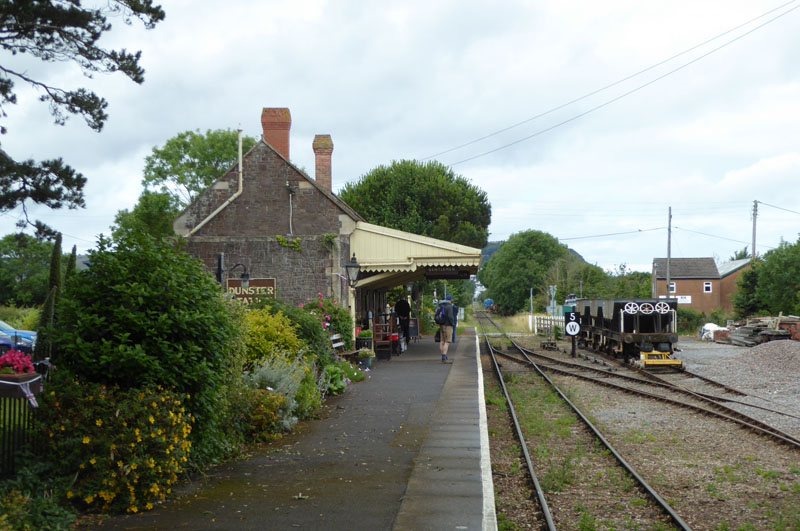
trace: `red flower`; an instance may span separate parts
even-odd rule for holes
[[[34,368],[31,361],[31,357],[23,353],[12,348],[0,357],[0,370],[9,366],[16,374],[34,372]]]

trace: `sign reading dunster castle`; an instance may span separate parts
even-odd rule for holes
[[[249,286],[244,289],[241,285],[242,281],[239,279],[227,279],[226,292],[236,300],[246,304],[251,304],[254,300],[262,298],[275,298],[276,279],[272,278],[257,278],[249,280]]]

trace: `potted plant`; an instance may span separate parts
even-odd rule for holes
[[[373,334],[371,330],[361,330],[356,339],[356,348],[360,349],[364,348],[372,350],[372,342]]]
[[[0,356],[0,378],[8,380],[27,380],[36,375],[30,356],[22,352],[16,350],[12,348]]]
[[[365,348],[361,348],[358,352],[358,357],[359,363],[363,365],[368,368],[371,368],[373,358],[375,357],[375,353],[371,349]]]

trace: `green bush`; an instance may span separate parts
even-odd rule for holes
[[[306,344],[305,356],[313,360],[320,369],[333,360],[333,356],[330,339],[316,317],[301,308],[281,302],[276,299],[263,299],[250,305],[251,308],[265,308],[272,314],[281,313],[287,317],[296,327],[297,336]]]
[[[682,308],[677,308],[678,330],[679,334],[688,335],[697,334],[700,329],[708,320],[708,319],[704,313]]]
[[[51,469],[48,464],[39,463],[31,456],[24,465],[17,470],[14,476],[0,483],[0,530],[35,530],[42,529],[66,531],[72,529],[77,516],[75,512],[59,504],[53,495],[56,482],[50,475]]]
[[[725,313],[720,309],[712,311],[709,315],[709,321],[714,323],[720,326],[726,326],[728,320],[734,320],[734,315]]]
[[[228,369],[227,359],[239,330],[230,304],[225,304],[219,286],[198,261],[171,244],[144,236],[122,240],[115,245],[101,237],[97,250],[90,251],[89,268],[72,275],[67,283],[58,308],[59,317],[53,336],[55,363],[86,380],[129,388],[135,388],[162,385],[190,395],[189,408],[198,421],[193,433],[194,455],[200,464],[214,461],[223,450],[223,437],[215,425],[219,410],[217,402],[218,391]]]
[[[343,393],[350,382],[356,382],[363,381],[366,377],[360,369],[354,367],[346,361],[336,363],[332,363],[325,366],[323,376],[323,386],[325,394],[329,394],[334,395]]]
[[[17,329],[24,330],[36,330],[38,321],[39,311],[37,308],[30,308],[11,306],[0,306],[0,319]]]
[[[296,396],[297,405],[296,412],[298,418],[305,420],[312,418],[319,412],[322,406],[322,391],[318,382],[318,370],[312,365],[306,367],[306,373],[302,380]]]
[[[279,427],[282,420],[281,412],[285,407],[286,401],[286,397],[281,394],[263,389],[251,389],[251,400],[249,404],[248,440],[253,440],[261,442],[267,442],[279,436]]]
[[[298,353],[306,345],[296,336],[296,326],[284,315],[280,311],[272,315],[267,309],[252,309],[246,313],[247,330],[246,334],[247,354],[247,361],[252,364],[272,355],[276,351]]]
[[[150,509],[166,499],[187,464],[192,445],[189,439],[193,420],[186,408],[187,395],[157,387],[145,390],[127,389],[95,383],[77,381],[63,376],[52,379],[41,399],[42,404],[36,414],[37,430],[43,434],[44,455],[53,467],[54,476],[70,478],[70,482],[57,494],[81,510],[95,512],[136,512]]]
[[[323,297],[322,293],[318,293],[316,299],[308,299],[301,307],[316,319],[321,325],[323,329],[331,335],[336,334],[341,335],[345,350],[353,350],[353,335],[354,325],[352,317],[347,309],[339,306],[337,300]]]
[[[304,412],[299,412],[297,397],[309,369],[306,361],[301,358],[296,358],[291,354],[277,354],[260,360],[254,367],[252,371],[245,375],[245,381],[248,387],[278,393],[284,397],[285,401],[280,410],[280,422],[278,426],[282,431],[289,431]]]

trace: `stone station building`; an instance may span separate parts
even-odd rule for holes
[[[246,301],[252,296],[273,296],[285,302],[298,304],[319,293],[350,305],[357,322],[364,322],[370,311],[376,316],[385,305],[387,289],[425,278],[466,278],[477,272],[482,253],[477,249],[370,224],[332,192],[331,166],[333,143],[330,135],[317,135],[313,142],[316,179],[312,179],[289,160],[291,116],[287,108],[264,108],[261,117],[264,137],[232,167],[194,200],[173,222],[174,232],[185,239],[186,251],[201,260],[211,272],[217,272],[231,294]],[[352,297],[349,289],[345,266],[354,254],[362,268]],[[250,287],[243,290],[238,276],[245,271],[250,275]]]

